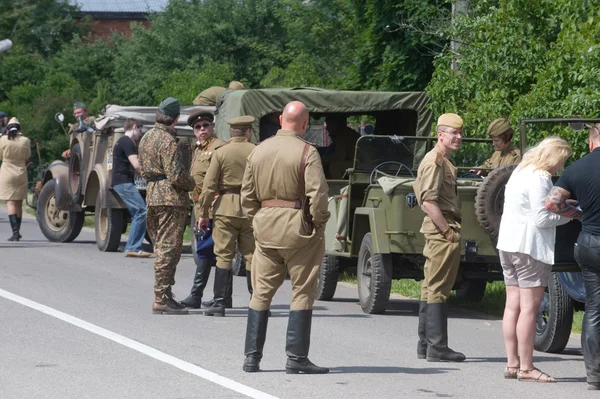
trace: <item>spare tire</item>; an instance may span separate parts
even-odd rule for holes
[[[81,204],[83,197],[82,193],[83,187],[82,181],[83,177],[84,169],[83,159],[80,144],[76,143],[71,150],[68,173],[69,185],[69,190],[73,204]]]
[[[519,164],[510,164],[498,168],[490,172],[478,188],[475,200],[475,210],[477,218],[483,230],[487,232],[493,240],[497,240],[499,232],[500,222],[503,210],[505,185],[506,185],[512,173]]]

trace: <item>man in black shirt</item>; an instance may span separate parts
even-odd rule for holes
[[[131,215],[131,225],[128,240],[125,246],[124,252],[126,257],[149,257],[153,254],[143,251],[142,247],[144,238],[146,231],[146,204],[134,183],[134,174],[138,172],[140,167],[137,154],[137,146],[142,136],[141,130],[143,125],[140,122],[133,119],[127,119],[124,125],[125,135],[118,140],[113,149],[112,185],[114,189],[127,206]]]
[[[561,176],[547,197],[545,203],[546,209],[555,213],[571,217],[581,217],[582,229],[575,244],[574,255],[582,271],[586,293],[585,311],[582,330],[583,351],[587,374],[588,390],[600,390],[600,174],[595,173],[600,163],[600,124],[595,124],[590,131],[588,141],[590,153],[568,167]],[[575,201],[580,204],[576,207]]]

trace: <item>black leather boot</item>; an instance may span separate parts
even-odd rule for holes
[[[22,217],[18,217],[16,218],[17,226],[17,232],[19,239],[19,241],[22,237],[22,235],[20,233],[20,229],[21,225]]]
[[[181,301],[180,300],[180,304],[186,307],[191,308],[197,309],[201,307],[202,301],[203,292],[207,284],[210,275],[211,265],[211,260],[204,258],[198,260],[198,262],[192,288],[188,297]]]
[[[224,299],[225,308],[227,309],[231,309],[233,307],[232,304],[233,279],[233,275],[231,272],[230,275],[228,283],[228,290]],[[208,308],[214,306],[215,302],[215,298],[212,299],[207,301],[203,301],[202,304],[203,307]],[[219,267],[214,267],[217,268]]]
[[[427,328],[426,335],[428,345],[427,347],[426,360],[429,362],[438,362],[442,361],[457,362],[461,362],[465,360],[465,355],[459,352],[454,351],[448,347],[447,316],[447,303],[428,303],[426,309],[427,318],[426,323]]]
[[[417,347],[417,359],[425,359],[427,351],[426,329],[427,317],[427,301],[419,301],[419,314],[418,333],[419,339]]]
[[[310,339],[312,319],[312,310],[303,310],[299,311],[290,311],[287,331],[286,344],[286,353],[288,357],[286,364],[286,374],[293,374],[303,373],[307,374],[324,374],[329,372],[329,368],[319,367],[313,364],[308,358],[308,354],[310,346]]]
[[[20,238],[19,233],[17,226],[17,219],[16,215],[12,214],[13,215],[8,215],[11,227],[12,232],[12,236],[7,240],[9,241],[19,241]]]
[[[207,316],[218,316],[222,317],[225,316],[225,299],[227,295],[229,288],[229,283],[231,279],[232,274],[231,270],[224,269],[217,267],[215,272],[214,287],[214,304],[203,313]]]
[[[246,357],[243,366],[243,371],[248,372],[255,372],[259,371],[260,361],[263,355],[263,350],[265,341],[268,322],[268,311],[258,311],[248,308],[248,314],[245,347],[244,353]]]

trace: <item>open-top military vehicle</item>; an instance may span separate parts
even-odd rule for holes
[[[92,126],[80,125],[78,129],[72,129],[70,135],[70,159],[66,162],[58,160],[51,163],[42,175],[42,187],[36,202],[36,217],[41,230],[47,239],[54,242],[71,242],[78,236],[83,226],[85,215],[93,213],[95,217],[95,231],[98,248],[103,251],[116,251],[119,247],[121,236],[126,230],[130,217],[125,204],[111,186],[112,174],[112,156],[113,146],[124,133],[123,125],[126,118],[133,118],[143,122],[145,132],[155,124],[156,107],[123,107],[115,105],[107,105]],[[180,148],[184,157],[185,165],[190,165],[195,139],[192,129],[186,124],[188,116],[195,111],[202,109],[214,113],[214,107],[182,106],[180,118],[176,128]],[[145,198],[145,181],[138,177],[136,184]],[[57,122],[61,123],[65,120],[63,114],[57,114]]]

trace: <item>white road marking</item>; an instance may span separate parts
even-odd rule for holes
[[[131,339],[52,308],[1,289],[0,290],[0,296],[25,306],[66,322],[134,350],[206,380],[249,397],[259,399],[278,399],[278,398],[225,377],[170,355]]]

